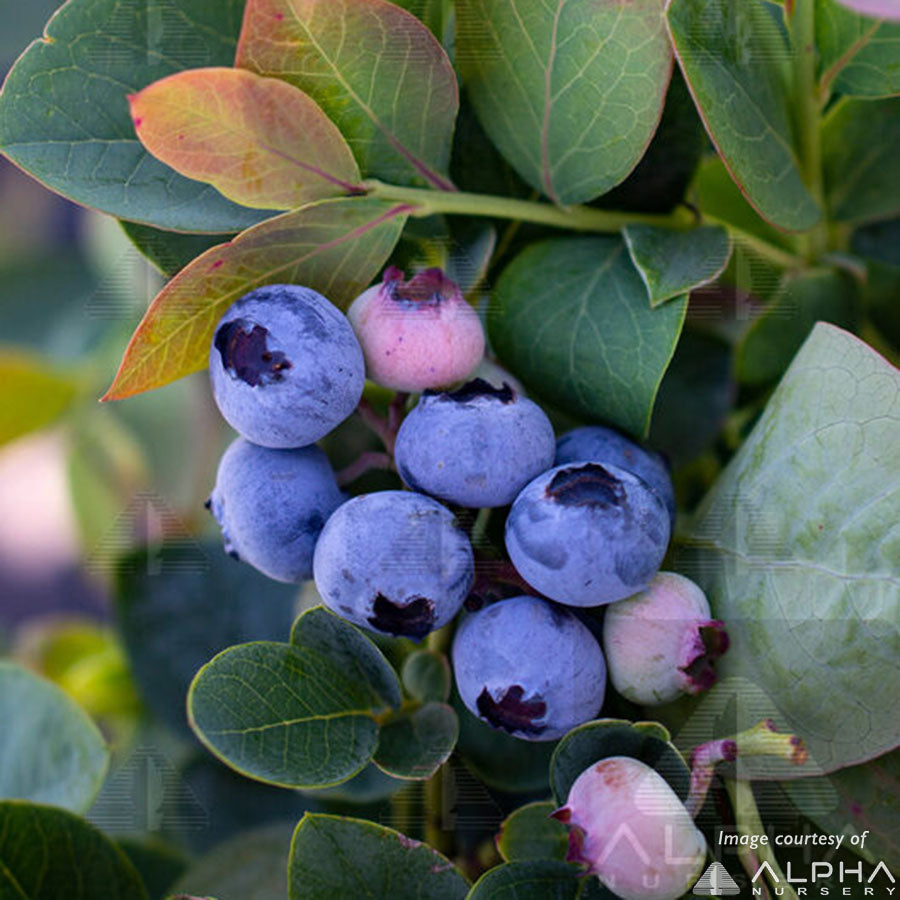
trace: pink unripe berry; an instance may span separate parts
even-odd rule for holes
[[[580,774],[571,787],[566,804],[552,815],[570,826],[568,861],[585,863],[602,883],[623,900],[677,900],[694,884],[706,859],[706,842],[681,801],[669,785],[654,769],[631,757],[609,757],[593,765]]]
[[[659,572],[644,591],[609,606],[604,619],[603,642],[612,684],[620,694],[635,703],[652,706],[670,702],[683,693],[695,694],[708,689],[717,681],[713,661],[726,651],[729,641],[722,622],[710,618],[710,607],[704,592],[691,580],[675,573]]]
[[[402,272],[394,266],[385,270],[383,282],[368,289],[355,300],[348,311],[348,316],[363,349],[368,377],[382,386],[399,391],[419,392],[429,388],[443,387],[466,378],[482,360],[485,344],[483,328],[476,312],[464,299],[457,285],[438,268],[424,270],[405,282]]]

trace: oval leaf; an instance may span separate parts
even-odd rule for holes
[[[400,708],[402,701],[402,692],[397,674],[379,649],[363,632],[322,606],[318,606],[304,612],[296,621],[291,631],[291,644],[300,647],[307,647],[328,657],[331,664],[345,672],[351,679],[367,686],[379,700],[382,707]]]
[[[215,325],[228,307],[246,293],[267,283],[298,283],[320,291],[333,302],[345,307],[370,283],[393,248],[405,222],[408,207],[365,198],[349,198],[321,202],[269,220],[204,253],[169,282],[152,303],[131,340],[117,375],[104,400],[121,399],[171,382],[206,366]]]
[[[646,285],[652,307],[717,279],[726,266],[732,252],[727,230],[717,226],[708,226],[680,232],[650,226],[632,225],[622,230],[632,261]]]
[[[14,900],[94,900],[100,896],[105,900],[148,900],[146,891],[137,872],[122,852],[95,828],[71,813],[57,808],[14,801],[0,802],[0,896]]]
[[[577,900],[587,878],[579,867],[565,862],[550,860],[509,862],[491,869],[479,878],[466,900]],[[605,893],[594,895],[600,900],[611,895]]]
[[[0,350],[0,445],[53,423],[69,408],[77,393],[77,380],[56,372],[51,361],[17,350]]]
[[[672,55],[663,17],[664,0],[617,0],[598,4],[589,0],[559,0],[551,4],[525,0],[496,3],[485,0],[465,0],[457,5],[459,19],[455,53],[471,100],[488,135],[521,176],[557,204],[579,203],[598,196],[623,180],[641,159],[659,122],[672,65]]]
[[[0,731],[0,797],[21,799],[50,804],[81,813],[89,808],[102,784],[109,764],[109,755],[102,735],[86,713],[55,685],[12,663],[0,662],[0,719],[9,725]]]
[[[394,900],[401,897],[414,897],[418,900],[461,900],[468,894],[468,884],[454,865],[434,849],[388,828],[363,820],[319,814],[305,814],[294,835],[288,869],[290,900],[319,900],[323,897],[358,897],[362,890],[370,900]]]
[[[656,393],[679,337],[688,304],[683,297],[653,309],[648,304],[646,287],[632,264],[621,238],[600,237],[555,239],[531,245],[508,266],[498,282],[488,321],[492,342],[502,361],[519,377],[530,391],[580,418],[605,421],[639,436],[646,434]]]
[[[220,544],[181,541],[145,547],[108,562],[116,572],[115,603],[117,622],[127,650],[132,671],[147,705],[161,721],[186,737],[190,737],[183,701],[198,669],[214,655],[234,644],[282,638],[289,628],[295,611],[296,588],[266,578],[248,565],[237,564],[226,555]],[[148,500],[145,507],[130,509],[135,518],[172,514],[167,510],[161,510]],[[227,607],[223,607],[222,596],[229,596]]]
[[[315,200],[361,191],[355,158],[337,128],[308,95],[283,81],[232,68],[209,68],[181,72],[158,81],[129,98],[132,118],[138,138],[151,154],[183,175],[211,184],[227,197],[246,206],[265,209],[291,209]]]
[[[896,189],[900,179],[900,157],[896,150],[900,137],[900,99],[871,101],[849,99],[835,104],[824,119],[822,126],[822,150],[826,195],[831,214],[838,220],[857,223],[888,218],[900,212],[900,192]]]
[[[815,17],[816,43],[820,61],[820,82],[824,92],[833,89],[845,96],[880,98],[900,94],[900,67],[897,62],[900,55],[900,25],[861,16],[842,6],[835,0],[817,0]]]
[[[188,695],[188,714],[192,729],[212,753],[240,773],[264,782],[287,787],[320,787],[345,781],[364,768],[371,758],[377,744],[377,727],[371,708],[380,701],[367,686],[356,681],[324,655],[310,648],[270,642],[256,642],[232,647],[217,656],[197,673]]]
[[[128,109],[127,95],[180,69],[232,64],[244,0],[179,0],[176,9],[171,0],[71,0],[63,5],[47,26],[45,37],[32,43],[9,74],[0,97],[0,151],[48,187],[81,204],[124,218],[165,228],[203,232],[229,232],[241,230],[266,217],[264,213],[235,205],[208,185],[185,179],[147,153],[135,136]]]
[[[815,767],[825,772],[872,758],[900,744],[900,626],[900,523],[900,372],[861,341],[832,325],[818,323],[784,376],[755,427],[698,510],[685,545],[673,561],[675,568],[696,580],[705,589],[717,618],[725,620],[733,644],[719,662],[720,683],[702,700],[711,715],[728,704],[734,708],[728,731],[746,729],[764,716],[772,716],[780,730],[800,734],[809,749],[811,767],[786,767],[785,777],[795,777]]]
[[[581,773],[600,760],[614,756],[628,756],[639,760],[657,771],[669,784],[683,801],[687,798],[690,786],[690,771],[680,753],[671,742],[669,733],[665,727],[655,722],[633,722],[613,719],[602,719],[579,726],[561,739],[551,760],[550,775],[551,788],[558,804],[565,803],[571,786]]]
[[[347,139],[364,174],[395,183],[417,183],[443,189],[452,188],[446,178],[453,128],[459,102],[456,77],[445,51],[424,24],[410,13],[384,0],[248,0],[235,65],[261,74],[280,78],[303,90],[318,103]]]
[[[793,231],[811,228],[821,219],[821,211],[801,178],[792,136],[788,87],[783,63],[788,59],[788,50],[779,27],[762,3],[727,0],[671,0],[666,13],[680,65],[711,138],[736,182],[759,214],[780,228]]]
[[[374,762],[385,773],[398,778],[414,780],[424,780],[430,778],[450,756],[457,742],[459,727],[457,716],[451,707],[445,704],[432,702],[406,714],[389,719],[382,723]]]
[[[505,861],[511,861],[549,859],[564,861],[568,848],[568,830],[564,824],[551,816],[556,806],[552,801],[542,801],[528,804],[514,811],[503,823],[495,841],[498,850]]]
[[[446,656],[438,651],[425,649],[413,652],[404,661],[402,671],[403,685],[412,697],[421,702],[434,701],[441,703],[449,698],[452,682],[450,666]]]

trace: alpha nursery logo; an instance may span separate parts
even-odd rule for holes
[[[863,862],[853,865],[820,861],[811,862],[807,871],[794,870],[791,863],[787,863],[784,872],[777,870],[766,861],[762,861],[751,877],[749,891],[752,897],[784,896],[811,897],[898,897],[895,876],[883,861],[867,867]],[[694,886],[693,895],[705,897],[739,896],[743,890],[721,862],[714,862],[706,870]]]

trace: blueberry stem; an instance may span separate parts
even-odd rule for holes
[[[766,831],[758,810],[751,781],[726,779],[726,785],[735,815],[736,826],[739,834],[761,835]],[[775,879],[781,891],[778,896],[798,900],[798,896],[787,880],[774,853],[770,844],[758,846],[757,852],[759,863],[766,862],[774,875],[766,871],[767,877]],[[755,869],[750,873],[751,877],[756,873]]]
[[[771,719],[766,719],[749,729],[734,736],[711,741],[697,746],[691,753],[691,780],[689,796],[685,805],[690,815],[694,817],[699,813],[704,803],[718,764],[752,756],[768,756],[782,759],[796,765],[802,765],[808,760],[808,754],[802,740],[795,735],[779,733]]]
[[[393,455],[396,438],[396,430],[392,429],[389,420],[381,416],[368,400],[362,398],[357,407],[357,413],[361,419],[381,440],[389,454]]]
[[[388,453],[375,451],[364,451],[355,461],[339,471],[336,475],[338,485],[343,487],[351,483],[367,472],[375,470],[389,471],[394,468],[393,458]]]

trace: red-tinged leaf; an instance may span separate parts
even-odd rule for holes
[[[246,206],[265,209],[292,209],[309,202],[359,191],[360,174],[353,156],[339,130],[309,96],[286,82],[231,68],[208,68],[183,71],[157,81],[130,98],[131,114],[138,137],[151,154],[185,176],[214,185],[224,196]]]
[[[321,106],[345,136],[364,174],[400,184],[422,184],[441,189],[453,188],[445,176],[459,98],[456,77],[445,51],[427,28],[415,16],[385,0],[248,0],[235,65],[264,75],[278,77],[304,90]]]
[[[409,207],[367,198],[344,198],[325,201],[274,217],[241,233],[233,241],[211,248],[173,278],[154,300],[132,338],[116,378],[103,400],[120,399],[167,384],[205,367],[216,322],[233,302],[256,287],[276,283],[294,283],[312,287],[341,307],[349,304],[373,279],[392,250],[403,227]]]

